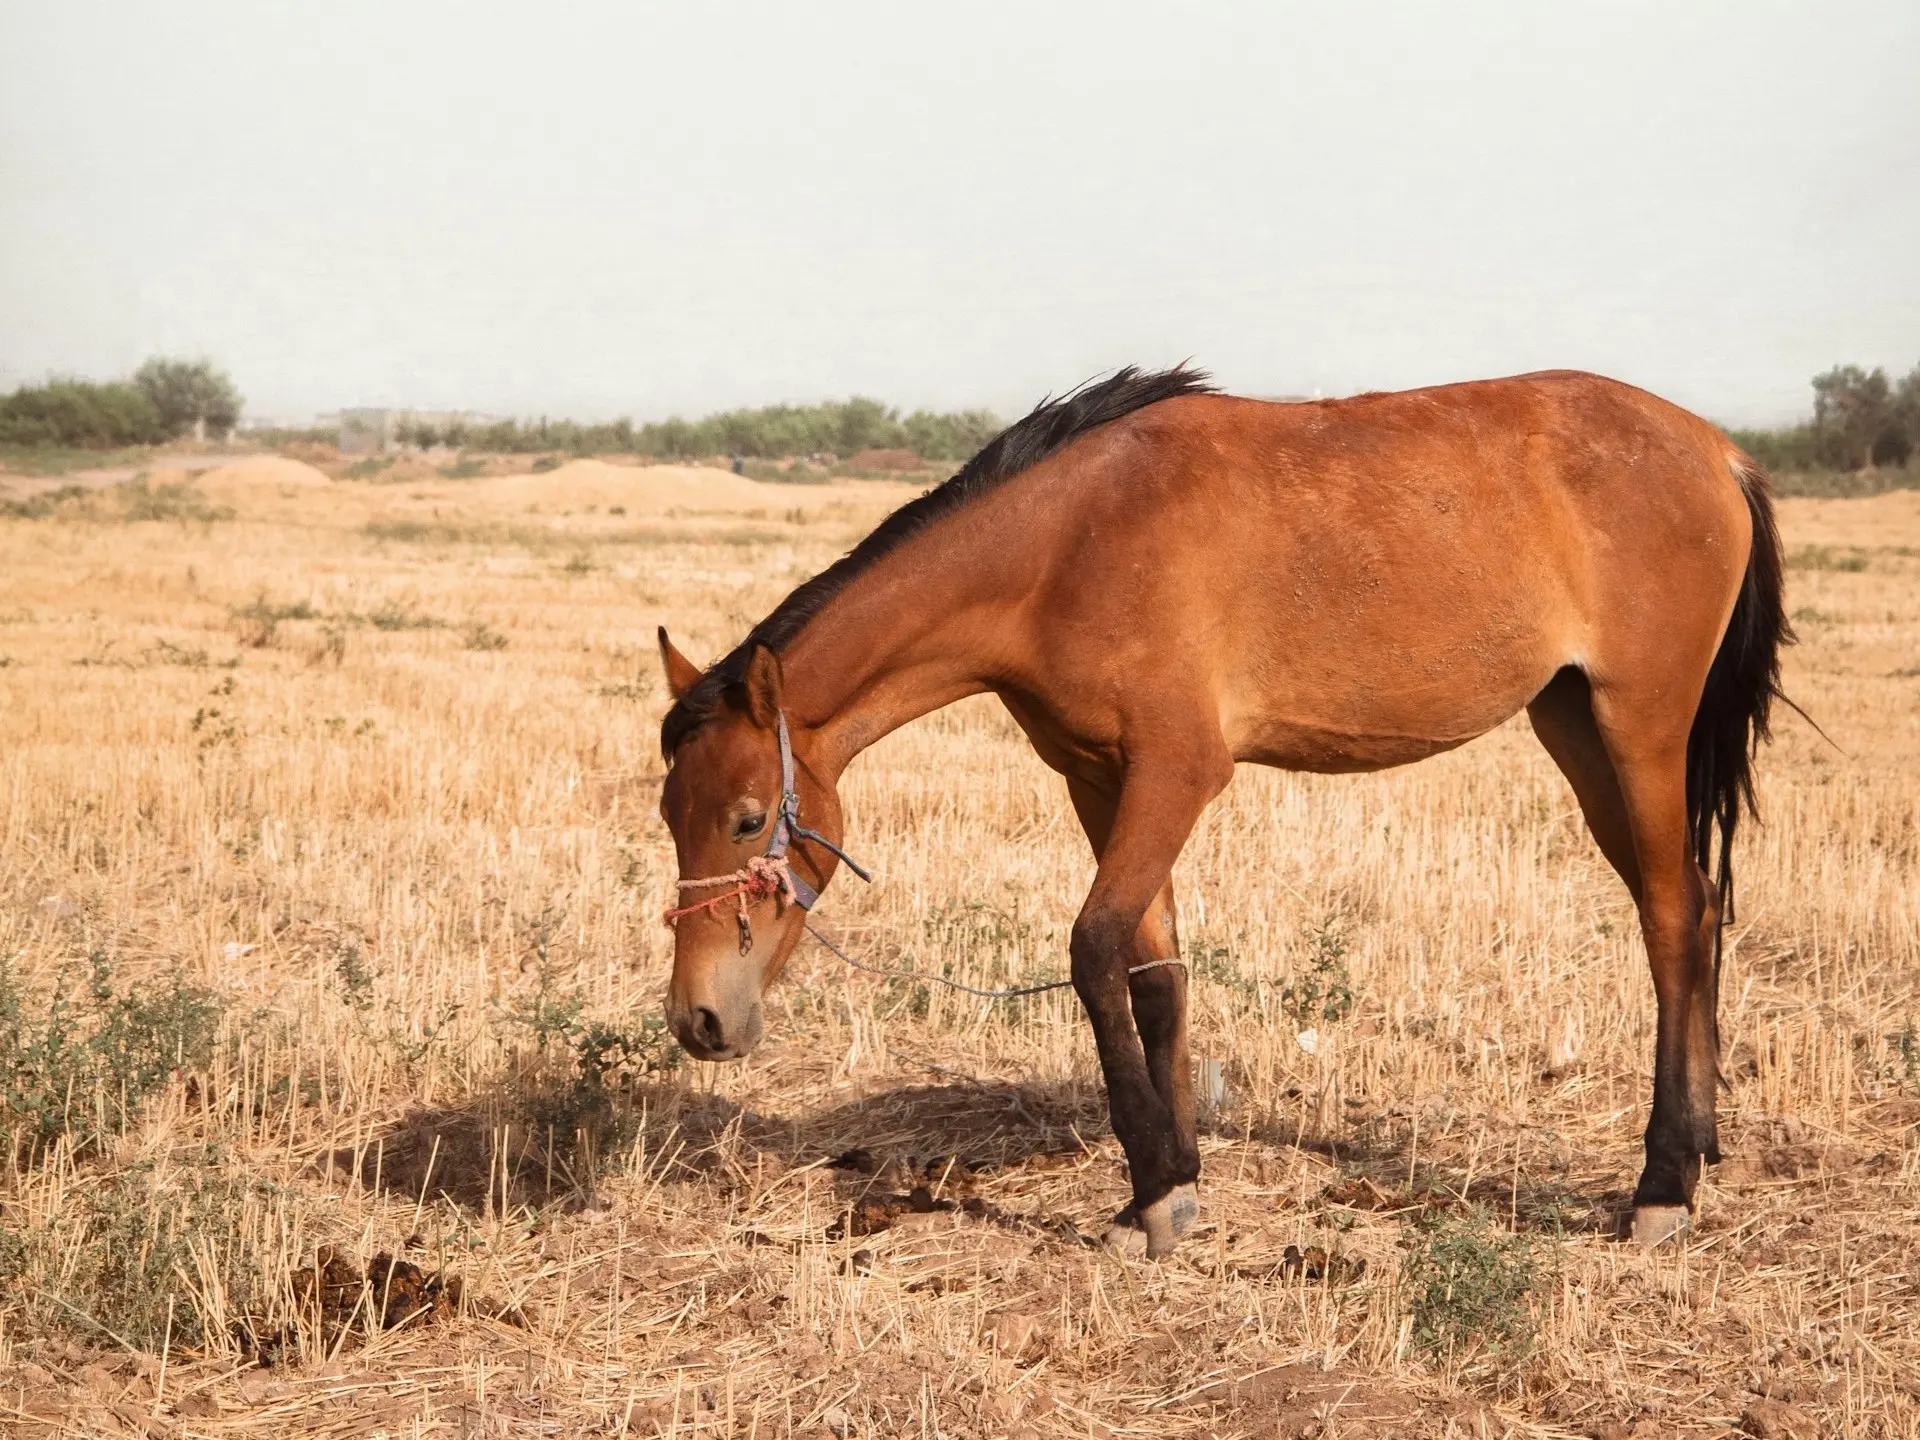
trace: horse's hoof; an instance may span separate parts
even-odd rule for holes
[[[1142,1210],[1130,1205],[1117,1214],[1104,1239],[1107,1248],[1124,1257],[1162,1258],[1172,1252],[1180,1238],[1193,1226],[1198,1214],[1197,1191],[1193,1184],[1177,1187]]]
[[[1688,1207],[1677,1205],[1643,1205],[1635,1208],[1632,1218],[1632,1239],[1642,1250],[1651,1250],[1669,1240],[1684,1239],[1691,1230],[1692,1222]]]

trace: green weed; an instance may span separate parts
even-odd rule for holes
[[[365,616],[366,621],[378,630],[389,632],[424,629],[441,628],[445,622],[420,612],[412,607],[396,601],[387,601]]]
[[[627,1093],[636,1081],[677,1068],[681,1057],[661,1015],[649,1014],[633,1029],[584,1018],[584,998],[576,991],[563,991],[557,983],[548,951],[549,935],[544,922],[535,925],[538,982],[534,995],[495,1008],[497,1024],[530,1034],[534,1049],[515,1086],[516,1105],[532,1133],[546,1135],[552,1160],[568,1173],[576,1185],[589,1190],[603,1160],[626,1150],[639,1134],[639,1116]]]
[[[66,485],[18,500],[0,500],[0,517],[34,520],[45,519],[74,508],[86,500],[91,491],[79,485]]]
[[[1187,947],[1187,965],[1191,979],[1218,984],[1246,1001],[1257,998],[1260,981],[1242,970],[1231,945],[1201,935],[1189,940]]]
[[[1833,547],[1821,545],[1804,545],[1796,547],[1786,554],[1785,563],[1789,569],[1859,573],[1869,569],[1870,557],[1866,551],[1851,547]]]
[[[280,623],[290,620],[308,620],[318,618],[318,613],[309,602],[299,601],[284,605],[271,602],[263,589],[247,606],[230,609],[230,616],[240,643],[249,648],[267,648],[278,643]]]
[[[247,1195],[266,1186],[221,1173],[219,1154],[209,1151],[197,1156],[178,1156],[164,1168],[151,1158],[67,1186],[51,1224],[22,1229],[0,1226],[0,1293],[19,1307],[29,1332],[70,1334],[97,1347],[104,1342],[145,1353],[198,1348],[207,1341],[186,1277],[217,1282],[227,1303],[243,1310],[254,1302],[257,1280],[236,1262],[242,1250],[242,1216]]]
[[[1347,944],[1332,921],[1307,927],[1306,938],[1312,953],[1311,963],[1304,973],[1287,977],[1282,985],[1278,999],[1282,1012],[1302,1028],[1341,1022],[1350,1014],[1355,1000],[1351,978],[1345,959]]]
[[[508,642],[508,637],[480,621],[472,621],[463,629],[462,637],[463,648],[474,651],[489,652],[506,649]]]
[[[235,511],[230,507],[212,505],[188,483],[153,485],[142,475],[113,492],[123,519],[129,522],[166,521],[209,523],[233,518]]]
[[[11,961],[0,960],[0,1141],[12,1155],[32,1160],[64,1136],[79,1154],[126,1130],[149,1096],[180,1071],[204,1068],[210,1059],[224,1006],[213,993],[190,984],[176,972],[149,986],[119,985],[111,959],[102,951],[89,955],[85,985],[77,985],[70,971],[63,970],[46,996],[33,996],[14,973]]]
[[[1426,1211],[1415,1223],[1415,1237],[1402,1262],[1402,1283],[1409,1297],[1414,1348],[1450,1363],[1479,1364],[1505,1374],[1528,1358],[1537,1332],[1538,1318],[1530,1299],[1546,1268],[1535,1237],[1505,1232],[1485,1208],[1473,1206]]]

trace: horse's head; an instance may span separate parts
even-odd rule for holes
[[[806,910],[831,873],[843,819],[835,788],[808,765],[809,736],[789,731],[784,717],[781,661],[764,645],[753,650],[742,679],[721,688],[714,710],[675,743],[662,793],[661,814],[674,839],[680,880],[677,899],[667,916],[675,932],[674,966],[666,1000],[666,1018],[682,1046],[696,1058],[713,1061],[743,1058],[763,1035],[763,995],[781,971],[801,935]],[[676,649],[662,628],[659,638],[669,688],[677,702],[701,680],[700,671]]]

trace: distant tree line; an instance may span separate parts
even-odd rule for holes
[[[1729,435],[1768,470],[1777,473],[1825,470],[1857,472],[1888,466],[1904,466],[1920,446],[1920,364],[1895,383],[1881,367],[1868,371],[1857,365],[1839,365],[1813,378],[1814,406],[1811,421],[1777,430],[1732,430]]]
[[[909,450],[929,461],[956,462],[973,455],[1004,423],[987,410],[901,412],[873,398],[856,397],[810,405],[777,405],[637,424],[627,417],[603,424],[549,419],[437,424],[407,421],[395,433],[402,444],[502,453],[626,453],[672,460],[734,454],[759,459],[828,454],[843,458],[865,450]],[[20,388],[0,398],[0,445],[103,449],[162,443],[187,436],[222,438],[237,425],[243,403],[229,376],[208,360],[153,357],[125,380],[98,382],[62,378]],[[1731,430],[1732,438],[1772,473],[1859,472],[1906,465],[1920,449],[1920,364],[1896,382],[1883,369],[1841,364],[1813,378],[1813,417],[1802,424],[1771,430]]]
[[[100,382],[57,378],[40,385],[23,386],[0,399],[0,445],[104,449],[160,443],[193,434],[198,438],[223,437],[237,425],[243,402],[229,377],[209,361],[156,357],[147,360],[129,379]]]
[[[766,459],[827,453],[843,457],[868,449],[906,449],[930,461],[966,460],[1001,428],[1004,422],[983,409],[947,413],[918,410],[906,415],[876,399],[858,397],[809,405],[780,405],[728,411],[693,420],[678,418],[636,424],[628,418],[597,424],[547,419],[466,424],[404,423],[395,430],[400,443],[429,448],[439,446],[497,453],[560,452],[576,454],[632,453],[671,460],[731,454]]]

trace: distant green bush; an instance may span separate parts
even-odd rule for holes
[[[0,399],[0,445],[105,449],[157,443],[168,438],[159,414],[145,394],[133,384],[117,381],[101,383],[59,378],[38,386],[24,386]]]
[[[1782,493],[1827,496],[1869,495],[1920,483],[1920,466],[1914,463],[1920,448],[1920,364],[1896,383],[1879,367],[1869,371],[1857,365],[1837,365],[1812,379],[1814,402],[1811,421],[1771,430],[1746,429],[1728,430],[1729,437],[1774,476]]]
[[[163,431],[170,439],[192,433],[199,439],[227,436],[238,422],[242,401],[229,376],[204,358],[191,360],[155,356],[142,363],[132,380],[152,405]]]
[[[161,443],[191,433],[225,435],[238,420],[242,401],[230,378],[208,361],[154,357],[145,362],[130,381],[94,382],[68,378],[52,379],[38,386],[23,386],[0,399],[0,445],[26,447],[61,447],[96,450]]]
[[[1000,430],[1002,422],[986,410],[940,413],[922,410],[906,415],[876,399],[856,397],[810,405],[779,405],[723,412],[692,421],[678,417],[638,425],[626,418],[600,424],[551,419],[494,421],[480,424],[407,422],[396,428],[399,443],[427,448],[443,446],[478,452],[571,454],[631,453],[671,460],[735,454],[756,460],[826,453],[843,457],[868,449],[908,449],[931,461],[962,461]]]

